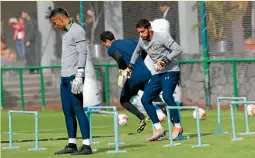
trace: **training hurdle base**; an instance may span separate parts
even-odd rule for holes
[[[213,134],[225,134],[229,132],[226,131],[224,132],[221,127],[221,101],[225,100],[234,101],[239,100],[243,101],[247,101],[247,98],[245,97],[218,97],[217,100],[217,131],[213,132]],[[247,130],[246,132],[248,132]]]
[[[13,132],[12,127],[12,115],[13,113],[22,114],[34,114],[35,118],[35,147],[27,150],[29,151],[33,151],[46,150],[46,148],[39,148],[39,141],[38,130],[39,132],[38,127],[39,127],[38,120],[39,119],[38,116],[38,112],[36,111],[24,111],[14,110],[10,110],[8,111],[9,127],[9,146],[7,147],[3,147],[3,149],[14,149],[21,148],[17,146],[13,146],[13,140],[12,136]]]
[[[242,137],[238,138],[237,139],[236,133],[236,129],[234,115],[234,105],[237,104],[244,104],[245,119],[246,127],[246,132],[244,133],[239,133],[242,135],[246,135],[255,134],[255,132],[250,132],[249,125],[249,121],[247,108],[247,104],[255,104],[255,101],[232,101],[230,104],[231,119],[232,129],[232,141],[236,141],[243,140],[243,138]]]
[[[198,144],[193,146],[192,147],[192,148],[199,147],[205,147],[210,145],[208,144],[202,144],[201,137],[200,125],[199,112],[199,107],[197,106],[167,106],[167,117],[168,123],[169,135],[169,139],[170,143],[163,146],[167,147],[172,146],[178,146],[182,144],[180,143],[175,143],[173,142],[172,133],[172,125],[171,121],[170,117],[171,118],[169,110],[174,109],[179,109],[177,110],[186,109],[195,109],[196,111],[196,116],[197,128]]]
[[[182,134],[180,134],[178,138],[178,140],[185,140],[189,139],[189,136],[186,136]],[[163,104],[167,107],[168,105],[164,102],[153,102],[154,105],[158,105]],[[180,119],[180,123],[182,124],[181,113],[180,114],[180,109],[178,109],[178,111]],[[154,130],[154,126],[152,122],[152,130]],[[177,106],[180,107],[181,107],[180,104],[177,103]],[[168,110],[167,110],[165,111],[170,111]]]
[[[113,115],[114,117],[114,142],[112,143],[108,143],[109,147],[111,145],[115,145],[115,150],[111,151],[108,151],[109,155],[111,153],[124,153],[128,151],[124,150],[120,150],[119,147],[119,146],[126,143],[122,142],[119,142],[119,134],[118,117],[118,112],[115,106],[96,106],[94,107],[88,107],[87,114],[90,125],[90,140],[91,144],[97,144],[100,142],[93,142],[92,137],[92,116],[91,118],[92,113],[102,114],[106,114]],[[99,151],[99,149],[93,149],[94,153],[95,152]],[[110,111],[105,111],[107,110],[112,110]]]

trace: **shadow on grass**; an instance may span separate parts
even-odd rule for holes
[[[131,144],[127,145],[123,144],[125,145],[120,145],[119,148],[120,152],[122,150],[126,150],[124,151],[128,152],[128,149],[137,148],[143,147],[148,145],[142,144]],[[99,153],[106,152],[107,153],[109,151],[114,151],[115,149],[115,147],[113,146],[107,146],[109,147],[99,148],[95,148],[99,151],[93,152],[95,153]]]
[[[181,138],[177,141],[181,141],[193,138],[197,138],[198,137],[197,133],[191,134],[187,134],[189,133],[185,134],[185,133],[180,137],[178,138]],[[210,135],[214,135],[213,134],[212,132],[208,132],[206,133],[201,133],[201,137]],[[164,140],[169,140],[169,135],[167,131],[167,136],[162,139]]]
[[[195,133],[193,134],[188,134],[187,136],[189,136],[189,138],[195,138],[199,136]],[[206,136],[214,134],[210,132],[211,133],[207,132],[209,133],[201,133],[201,137]],[[185,136],[186,136],[186,135],[185,135]]]
[[[43,139],[39,139],[39,141],[53,141],[64,140],[68,140],[68,138],[45,138]],[[13,140],[12,142],[16,143],[29,142],[33,142],[36,140],[32,139],[27,139],[23,140]],[[110,138],[115,136],[113,135],[102,135],[98,136],[94,136],[92,137],[93,139],[96,138]],[[9,140],[3,140],[5,141],[1,141],[1,143],[6,144],[4,143],[9,143]],[[129,133],[126,135],[134,135],[137,133]],[[76,138],[79,139],[83,139],[80,137]]]

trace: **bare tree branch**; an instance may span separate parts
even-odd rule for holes
[[[93,10],[94,10],[93,7],[92,2],[89,2],[89,7]]]
[[[98,7],[99,9],[98,5],[95,5],[95,15],[98,16],[99,12],[98,11]]]
[[[93,8],[91,3],[90,2],[91,9],[94,11],[94,15],[92,16],[93,20],[91,32],[91,41],[94,42],[95,42],[95,34],[96,28],[99,22],[99,21],[101,18],[103,14],[104,9],[103,6],[98,14],[98,4],[97,6],[95,2],[95,6]]]
[[[99,20],[100,20],[103,13],[103,7],[100,11],[100,12],[97,17],[95,22],[94,23],[93,28],[95,25],[95,28],[98,24]]]

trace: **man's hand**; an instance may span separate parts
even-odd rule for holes
[[[133,64],[129,64],[127,68],[124,70],[127,74],[127,77],[130,78],[131,78],[133,66]]]
[[[85,70],[83,69],[78,69],[76,74],[75,78],[71,83],[72,86],[71,91],[73,94],[81,94],[83,91],[83,86],[84,82],[83,79]]]
[[[161,70],[165,68],[169,62],[167,58],[163,58],[162,60],[158,60],[154,66],[155,66],[156,70]]]
[[[25,43],[26,47],[28,47],[32,44],[30,43],[32,42],[28,41]]]

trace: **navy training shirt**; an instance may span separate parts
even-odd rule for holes
[[[122,40],[118,40],[114,41],[108,49],[107,51],[109,55],[110,56],[114,58],[117,62],[119,67],[119,69],[126,69],[128,64],[129,64],[134,51],[138,43],[136,40],[128,39],[120,39]],[[151,76],[151,73],[145,64],[143,59],[141,55],[140,55],[137,60],[132,70],[132,74],[130,80],[131,81],[135,83],[140,83],[146,81],[147,81],[147,83]]]

